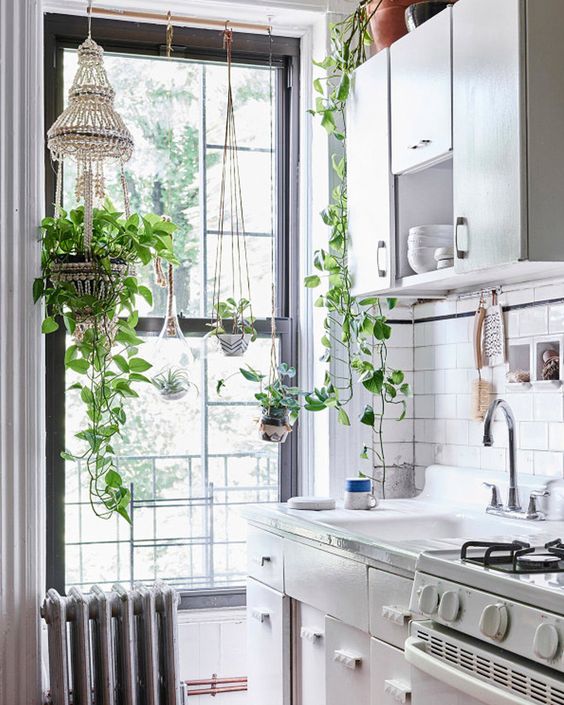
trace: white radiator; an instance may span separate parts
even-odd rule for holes
[[[178,593],[174,589],[160,583],[150,588],[140,586],[128,591],[116,584],[109,594],[95,585],[87,595],[75,588],[70,589],[67,596],[63,598],[54,588],[48,591],[42,607],[42,615],[48,626],[49,669],[50,675],[50,702],[54,705],[181,705],[181,693],[178,671],[177,620]]]

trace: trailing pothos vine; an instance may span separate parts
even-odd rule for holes
[[[66,349],[64,361],[66,369],[79,378],[69,387],[78,391],[85,410],[84,424],[76,436],[84,449],[79,453],[62,452],[63,459],[82,463],[88,474],[90,503],[97,516],[108,519],[116,512],[128,520],[129,490],[116,466],[114,444],[127,420],[124,399],[138,397],[137,385],[152,382],[145,374],[152,366],[138,354],[142,341],[135,331],[138,319],[136,300],[139,295],[152,305],[152,291],[138,283],[134,266],[146,265],[158,256],[174,264],[171,235],[176,226],[155,215],[122,217],[108,202],[103,209],[94,209],[92,243],[87,249],[84,243],[84,210],[83,206],[67,212],[59,208],[57,217],[47,217],[42,222],[42,276],[34,282],[34,301],[44,300],[46,313],[41,330],[47,334],[56,331],[62,323],[74,342]]]
[[[390,297],[384,301],[378,297],[357,298],[352,292],[352,282],[349,267],[349,239],[347,219],[347,157],[333,155],[332,163],[336,181],[328,207],[322,213],[322,220],[330,230],[328,248],[314,252],[314,266],[317,272],[305,278],[305,287],[316,288],[326,281],[327,289],[315,300],[315,306],[325,308],[324,334],[321,341],[326,350],[323,360],[327,363],[324,386],[305,396],[304,408],[312,412],[334,407],[340,424],[351,425],[346,408],[355,393],[355,385],[359,383],[375,396],[374,403],[367,405],[360,419],[375,435],[376,442],[371,442],[375,463],[381,470],[382,494],[385,486],[386,464],[384,449],[383,425],[387,407],[398,406],[398,420],[402,420],[406,412],[406,399],[410,391],[403,372],[389,366],[387,342],[393,332],[385,314],[396,306],[397,300]],[[341,145],[346,155],[346,131],[345,112],[353,71],[367,59],[367,50],[372,41],[368,22],[381,3],[362,0],[351,15],[330,27],[330,52],[323,61],[315,64],[327,72],[324,78],[315,78],[314,89],[317,95],[315,106],[311,113],[320,117],[322,125]],[[368,458],[369,449],[366,444],[360,457]]]

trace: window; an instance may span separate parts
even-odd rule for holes
[[[163,57],[164,27],[95,20],[92,34],[105,50],[105,67],[116,94],[116,106],[135,137],[136,151],[126,170],[132,210],[167,214],[179,225],[174,244],[182,262],[175,273],[177,306],[182,313],[181,326],[190,343],[194,358],[192,373],[200,392],[173,403],[160,400],[151,388],[140,390],[140,399],[129,401],[127,431],[116,449],[120,468],[133,487],[132,526],[117,517],[106,522],[92,515],[84,488],[83,467],[60,459],[60,451],[72,445],[82,409],[79,401],[68,388],[72,381],[64,369],[65,333],[50,335],[47,340],[48,498],[48,585],[62,591],[73,585],[86,589],[94,583],[166,580],[183,592],[183,605],[241,604],[245,571],[245,523],[238,511],[247,503],[280,501],[290,495],[296,486],[297,445],[295,433],[283,446],[261,442],[255,428],[256,407],[251,386],[236,374],[220,396],[216,391],[217,379],[236,373],[242,362],[268,370],[271,280],[276,277],[279,358],[295,364],[296,330],[295,184],[297,114],[291,78],[297,76],[298,40],[273,38],[272,47],[265,36],[235,34],[233,79],[239,157],[252,281],[252,303],[259,337],[242,359],[224,357],[206,337],[210,320],[226,93],[226,71],[221,32],[175,28],[173,58]],[[84,35],[85,21],[53,14],[46,19],[46,124],[50,125],[62,107],[76,69],[76,48]],[[154,292],[154,306],[142,309],[138,330],[147,341],[143,356],[151,358],[151,343],[162,327],[166,292],[154,286],[151,270],[139,273]],[[72,203],[73,173],[67,166],[64,185],[66,203]],[[121,203],[118,181],[108,178],[107,192],[117,205]],[[53,178],[48,165],[47,202],[53,201]],[[271,247],[275,247],[275,270],[271,266]],[[276,213],[273,240],[271,211]]]

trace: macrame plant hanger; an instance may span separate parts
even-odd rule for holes
[[[253,335],[251,329],[253,325],[252,302],[247,246],[239,165],[232,83],[232,60],[233,32],[226,23],[224,34],[224,47],[226,51],[227,67],[227,102],[219,202],[218,227],[218,238],[214,271],[213,294],[212,302],[215,319],[214,332],[218,339],[222,350],[227,356],[240,356],[245,352]],[[224,252],[229,247],[225,245],[225,224],[227,203],[229,208],[230,252],[225,252],[231,259],[232,289],[231,298],[236,307],[243,300],[248,302],[246,308],[249,312],[248,319],[244,320],[244,311],[240,311],[240,316],[233,316],[231,330],[226,330],[223,319],[224,315],[221,299],[222,291],[222,272]]]
[[[92,38],[91,30],[92,4],[92,0],[88,4],[88,37],[78,48],[78,68],[69,92],[69,104],[47,132],[47,143],[57,170],[55,209],[57,214],[62,207],[62,184],[64,159],[73,159],[77,165],[76,188],[76,198],[84,201],[84,248],[86,256],[91,252],[94,201],[103,199],[105,194],[104,165],[109,162],[117,162],[119,166],[125,213],[129,218],[130,208],[127,184],[124,171],[124,163],[130,159],[133,151],[133,139],[123,120],[114,108],[115,93],[109,82],[103,63],[103,50]]]
[[[181,330],[177,312],[174,282],[174,266],[169,262],[166,277],[162,267],[162,261],[158,257],[155,261],[155,275],[157,285],[163,288],[167,288],[166,310],[164,323],[154,348],[153,354],[155,361],[155,367],[158,371],[152,378],[153,384],[163,400],[172,401],[183,399],[191,389],[197,390],[190,376],[190,371],[193,361],[193,355],[189,344]],[[166,38],[166,60],[172,59],[174,27],[170,10],[167,15]],[[172,134],[173,126],[169,130],[170,138],[168,143],[169,157],[172,152]],[[169,203],[170,186],[167,190],[167,203]],[[163,216],[163,219],[170,220],[169,216]]]
[[[274,111],[273,102],[274,98],[272,50],[272,30],[270,27],[268,31],[269,41],[269,84],[270,118],[269,130],[270,134],[270,194],[271,234],[271,335],[269,381],[269,385],[274,384],[280,377],[278,362],[276,318],[277,311],[276,282],[276,254],[275,221],[275,193],[274,182],[275,178],[274,169],[275,165],[274,152]]]
[[[129,272],[127,265],[113,260],[108,272],[93,260],[92,245],[94,204],[105,196],[104,164],[118,162],[126,218],[130,216],[130,205],[124,166],[133,153],[133,139],[121,117],[114,109],[115,92],[109,82],[103,63],[103,50],[91,37],[91,20],[92,0],[88,4],[88,37],[78,48],[78,68],[69,92],[68,105],[47,132],[47,143],[56,171],[55,217],[62,213],[62,193],[64,162],[69,159],[75,162],[77,171],[75,189],[76,199],[84,201],[83,242],[82,249],[75,261],[62,261],[52,265],[50,275],[53,281],[66,282],[74,286],[79,296],[90,295],[102,300],[113,287],[106,287],[109,281],[117,282],[126,277]],[[89,312],[85,310],[81,320],[77,320],[73,336],[78,341],[82,340],[85,331],[95,324]],[[116,320],[106,317],[101,327],[108,339],[113,340]]]

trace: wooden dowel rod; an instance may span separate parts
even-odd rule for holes
[[[267,32],[271,30],[271,26],[267,24],[259,24],[240,22],[223,21],[218,19],[193,17],[180,15],[171,15],[171,21],[173,25],[190,25],[245,30],[263,31]],[[98,7],[92,7],[88,10],[93,15],[101,15],[126,19],[145,21],[155,21],[165,23],[168,21],[167,15],[163,14],[144,11],[135,11]]]

